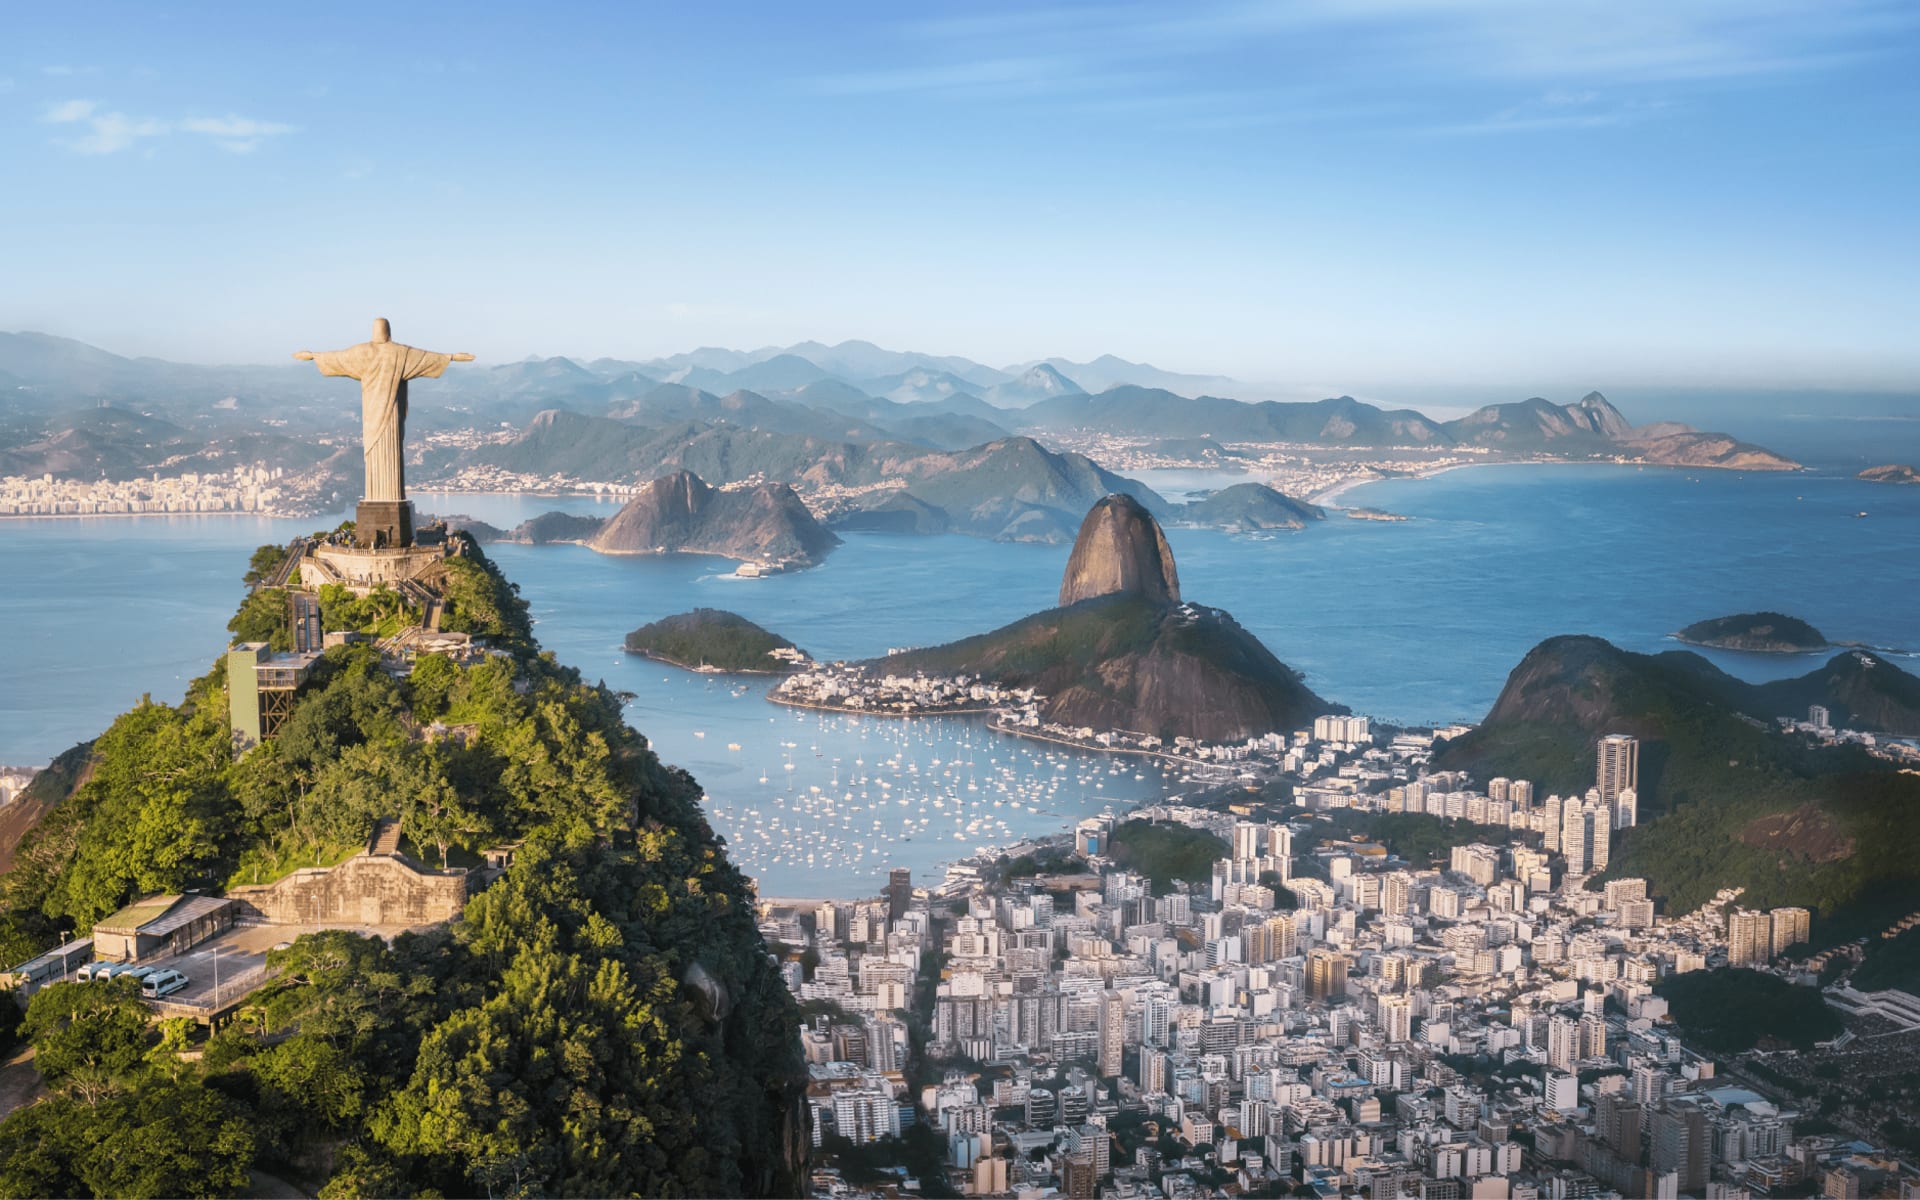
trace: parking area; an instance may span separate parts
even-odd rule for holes
[[[269,951],[322,928],[337,928],[389,940],[405,929],[398,927],[328,925],[320,927],[305,925],[301,926],[236,926],[181,954],[142,961],[140,965],[179,971],[188,977],[188,987],[155,1001],[157,1010],[177,1014],[212,1014],[228,1009],[269,979],[266,962]]]

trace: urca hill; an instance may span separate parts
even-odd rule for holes
[[[993,631],[939,647],[890,656],[874,664],[887,671],[979,675],[1009,687],[1031,688],[1047,697],[1041,715],[1047,722],[1227,743],[1303,725],[1322,713],[1346,711],[1314,694],[1297,674],[1223,611],[1183,601],[1171,549],[1158,522],[1134,496],[1114,493],[1097,502],[1082,521],[1062,581],[1058,606]]]
[[[694,779],[663,764],[623,719],[618,699],[538,651],[523,601],[470,539],[452,534],[432,615],[385,587],[288,593],[277,546],[255,556],[256,587],[232,623],[245,644],[192,684],[178,705],[145,701],[63,760],[0,887],[0,951],[11,964],[92,934],[103,957],[119,957],[176,912],[196,921],[151,934],[162,941],[243,918],[293,925],[260,970],[226,957],[222,1029],[208,1039],[177,995],[155,1023],[137,982],[66,983],[57,968],[33,995],[24,1025],[50,1096],[0,1120],[0,1195],[235,1195],[275,1178],[307,1195],[797,1195],[806,1185],[805,1075],[793,1031],[800,1017],[757,932],[752,890],[704,819]],[[282,685],[260,743],[236,754],[235,695]],[[296,934],[320,906],[346,927]],[[324,653],[278,653],[313,636],[327,631]],[[387,941],[349,928],[383,920]]]

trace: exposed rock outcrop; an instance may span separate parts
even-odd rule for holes
[[[1883,464],[1864,469],[1858,473],[1857,478],[1872,482],[1920,484],[1920,470],[1909,464]]]
[[[1116,493],[1099,500],[1082,521],[1062,580],[1058,603],[1062,607],[1109,594],[1135,595],[1155,604],[1177,604],[1180,600],[1179,584],[1171,549],[1157,521],[1139,501],[1128,495]]]
[[[602,553],[704,553],[751,561],[781,562],[794,566],[813,565],[840,540],[819,523],[789,485],[774,482],[727,492],[711,487],[691,472],[681,471],[652,481],[587,543]]]

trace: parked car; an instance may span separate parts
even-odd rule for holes
[[[151,972],[145,977],[142,984],[142,996],[149,998],[161,998],[185,989],[190,983],[189,977],[179,971],[170,969],[164,969]]]

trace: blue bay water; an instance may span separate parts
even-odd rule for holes
[[[1186,598],[1229,610],[1326,697],[1387,720],[1428,723],[1479,718],[1526,649],[1554,633],[1593,633],[1642,652],[1674,648],[1669,632],[1700,618],[1766,607],[1805,617],[1833,638],[1920,650],[1920,490],[1834,477],[1551,465],[1479,468],[1355,488],[1340,502],[1378,506],[1413,518],[1398,524],[1333,517],[1304,531],[1255,538],[1193,528],[1169,530]],[[706,788],[711,818],[767,895],[865,894],[895,864],[923,872],[974,847],[1061,829],[1080,816],[1159,794],[1171,785],[1157,770],[1006,738],[968,719],[905,722],[830,716],[766,704],[764,682],[685,673],[623,654],[621,636],[646,621],[700,605],[736,610],[829,659],[877,654],[891,646],[932,644],[996,626],[1052,603],[1068,547],[995,544],[971,539],[853,535],[819,569],[752,582],[731,577],[731,562],[703,557],[605,557],[577,546],[495,546],[490,551],[530,601],[542,643],[589,677],[634,694],[628,719]],[[145,692],[172,701],[223,647],[249,549],[332,522],[189,518],[0,521],[0,628],[6,632],[0,703],[0,762],[37,763],[97,731]],[[614,511],[583,498],[418,496],[422,510],[465,513],[505,526],[548,509]],[[1802,673],[1825,658],[1712,654],[1720,666],[1750,679]],[[1208,482],[1189,473],[1150,480],[1169,494]]]

